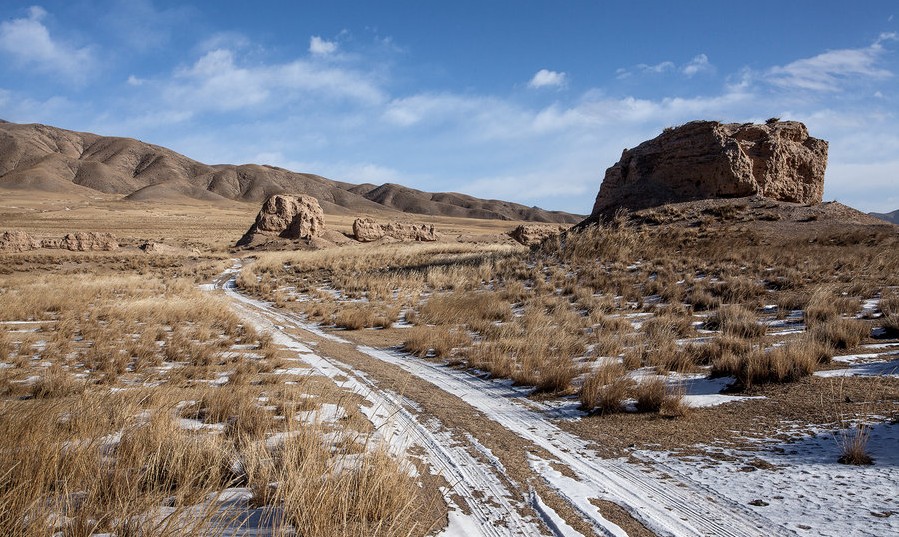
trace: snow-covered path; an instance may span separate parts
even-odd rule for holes
[[[267,304],[242,296],[234,290],[233,279],[221,284],[228,296],[232,298],[235,309],[258,329],[272,335],[274,342],[293,351],[298,358],[313,368],[316,372],[333,380],[342,388],[349,389],[365,398],[372,406],[362,408],[375,427],[378,433],[394,451],[401,452],[413,446],[423,449],[433,472],[445,478],[451,488],[444,495],[451,509],[449,527],[441,534],[447,537],[468,536],[482,536],[486,537],[551,535],[540,519],[522,515],[525,506],[523,501],[510,491],[498,468],[480,461],[470,453],[466,446],[434,419],[420,420],[403,404],[403,398],[389,391],[377,389],[367,377],[334,359],[320,356],[301,340],[283,329],[285,325],[295,324],[292,319],[271,309]],[[454,494],[464,499],[466,505],[458,506],[454,499]],[[462,509],[466,509],[470,512],[464,515]]]
[[[552,458],[548,461],[529,453],[530,467],[600,535],[627,535],[621,528],[605,518],[590,499],[608,500],[622,506],[637,520],[657,535],[686,536],[751,536],[792,535],[796,533],[690,479],[672,480],[661,463],[653,472],[622,460],[602,459],[581,439],[562,430],[551,421],[554,411],[522,400],[522,394],[505,383],[484,380],[466,372],[389,351],[357,345],[357,350],[372,358],[400,368],[446,392],[455,395],[525,441],[544,449]],[[522,497],[523,486],[502,473],[502,464],[489,464],[471,454],[471,446],[477,443],[477,431],[447,431],[439,422],[412,414],[398,395],[380,389],[365,375],[332,358],[318,355],[290,331],[304,331],[335,341],[346,341],[235,291],[232,279],[220,283],[238,311],[261,329],[273,334],[275,341],[290,348],[323,375],[346,380],[342,383],[373,402],[371,420],[391,433],[384,435],[395,446],[415,445],[422,447],[433,470],[445,476],[452,488],[446,495],[452,510],[446,535],[579,535],[535,495]],[[470,509],[469,515],[452,503],[453,493],[462,497]],[[561,465],[570,471],[563,473],[556,469]]]

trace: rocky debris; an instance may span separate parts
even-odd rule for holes
[[[353,224],[353,233],[356,240],[362,242],[370,242],[380,240],[386,237],[402,241],[438,241],[438,235],[433,225],[421,224],[409,224],[396,222],[386,223],[380,223],[368,218],[357,218]]]
[[[46,239],[41,242],[41,247],[46,248],[64,249],[72,251],[108,251],[117,250],[119,246],[116,236],[110,233],[98,232],[77,232],[67,234],[61,239]]]
[[[311,239],[320,235],[324,230],[324,215],[317,199],[311,196],[303,195],[296,196],[276,194],[266,200],[256,218],[255,222],[238,242],[236,246],[245,246],[255,242],[256,236],[271,237],[277,237],[287,239]]]
[[[565,226],[553,225],[523,224],[518,226],[508,233],[511,238],[525,246],[529,246],[538,244],[548,237],[559,234],[567,229]]]
[[[757,195],[773,200],[806,204],[816,204],[822,202],[828,145],[826,141],[811,137],[803,123],[792,121],[771,120],[765,124],[724,124],[714,121],[694,121],[678,127],[666,129],[661,135],[623,152],[620,160],[607,170],[589,220],[605,219],[620,208],[635,210],[671,203],[714,198],[733,198]]]
[[[7,231],[0,234],[0,252],[5,253],[29,251],[40,247],[40,242],[32,238],[26,233],[22,231]]]
[[[147,254],[168,255],[175,255],[198,254],[196,249],[189,251],[183,248],[178,247],[158,242],[148,241],[139,245],[138,248]]]

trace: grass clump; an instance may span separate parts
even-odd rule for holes
[[[725,354],[712,363],[712,376],[733,376],[736,380],[735,388],[746,390],[757,384],[794,382],[814,372],[819,360],[819,355],[816,350],[797,342],[768,350],[761,348],[755,348],[745,355]]]

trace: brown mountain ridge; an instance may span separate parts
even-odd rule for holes
[[[330,213],[396,211],[418,214],[506,220],[521,220],[554,223],[574,223],[582,220],[581,216],[496,200],[486,200],[456,193],[429,193],[390,183],[379,185],[346,183],[311,174],[294,172],[273,166],[253,164],[204,164],[164,147],[129,138],[109,137],[37,124],[18,124],[0,120],[0,188],[32,189],[55,192],[88,194],[92,191],[123,195],[126,199],[138,201],[160,201],[190,199],[211,202],[229,200],[259,203],[274,194],[305,194],[317,198],[324,210]]]

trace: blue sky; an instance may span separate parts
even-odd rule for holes
[[[430,191],[451,191],[588,214],[605,170],[619,158],[622,151],[658,134],[665,127],[696,119],[758,122],[774,116],[806,122],[812,134],[831,142],[825,196],[870,212],[899,209],[899,5],[892,1],[847,2],[759,1],[748,3],[684,1],[455,1],[201,2],[68,0],[35,3],[6,1],[0,7],[0,118],[140,139],[163,145],[206,163],[265,163],[351,182],[395,182]]]

